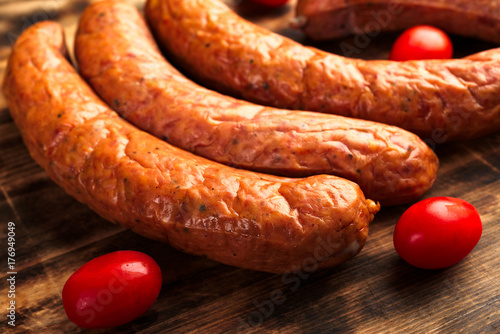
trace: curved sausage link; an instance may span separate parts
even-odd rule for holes
[[[373,201],[367,200],[356,183],[332,176],[318,176],[301,179],[289,179],[230,168],[180,150],[134,127],[122,119],[96,96],[65,58],[62,27],[54,22],[45,21],[30,27],[17,39],[9,60],[3,88],[11,113],[33,158],[47,171],[51,178],[70,194],[108,220],[119,223],[147,237],[168,242],[178,249],[242,268],[279,273],[295,269],[319,253],[318,268],[330,267],[350,259],[359,252],[365,243],[368,232],[368,225],[379,208]]]
[[[146,16],[159,42],[190,73],[208,85],[248,100],[277,107],[310,110],[371,120],[396,125],[415,133],[435,144],[453,140],[474,138],[500,130],[500,49],[491,50],[462,59],[447,60],[398,62],[350,59],[307,47],[244,20],[218,0],[147,0]]]
[[[500,43],[500,0],[492,0],[401,0],[299,0],[297,4],[297,22],[301,22],[300,27],[308,37],[317,40],[326,40],[359,33],[378,33],[382,31],[396,31],[422,24],[435,26],[453,34],[482,39],[487,41]]]
[[[372,122],[332,115],[309,112],[300,112],[264,107],[228,97],[201,87],[188,80],[164,60],[139,13],[133,6],[121,2],[105,1],[90,5],[82,15],[77,35],[75,48],[81,74],[86,79],[102,98],[125,118],[142,129],[179,147],[218,162],[241,168],[287,176],[306,176],[325,173],[347,178],[359,184],[366,196],[385,205],[406,203],[415,200],[432,186],[438,170],[438,159],[429,147],[415,135],[398,128]]]

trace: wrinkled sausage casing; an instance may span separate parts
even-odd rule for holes
[[[438,169],[438,159],[432,150],[416,135],[395,127],[362,120],[311,112],[300,112],[264,107],[225,96],[198,86],[184,77],[163,58],[138,11],[130,4],[103,0],[90,6],[82,14],[76,39],[75,50],[80,72],[100,96],[126,119],[142,129],[179,147],[218,162],[237,167],[286,176],[307,176],[317,174],[330,174],[340,176],[358,183],[366,196],[385,205],[408,203],[418,198],[433,185]]]
[[[500,1],[496,0],[397,0],[299,0],[297,4],[297,21],[307,36],[316,40],[326,40],[361,33],[375,34],[385,31],[396,31],[422,24],[435,26],[453,34],[482,39],[500,44]]]
[[[227,93],[266,105],[284,108],[310,110],[359,118],[395,125],[420,135],[423,139],[437,145],[451,140],[466,139],[482,136],[500,130],[500,49],[486,51],[463,59],[397,62],[373,60],[350,59],[305,46],[244,20],[218,0],[148,0],[146,7],[146,16],[160,44],[192,75],[204,83]]]
[[[318,268],[329,267],[348,260],[358,253],[366,241],[369,224],[380,207],[366,198],[354,182],[332,176],[317,176],[301,179],[289,179],[230,168],[180,150],[153,136],[139,130],[122,119],[96,96],[66,59],[61,26],[53,22],[41,22],[27,29],[16,42],[10,57],[3,88],[12,115],[33,158],[47,171],[51,178],[73,196],[107,219],[119,223],[147,237],[168,242],[178,249],[242,268],[279,273],[299,268],[306,259],[317,259]]]

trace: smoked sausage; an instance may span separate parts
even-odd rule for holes
[[[494,0],[389,0],[298,0],[296,11],[297,15],[296,21],[307,36],[315,40],[326,40],[360,33],[373,34],[385,31],[397,31],[421,24],[435,26],[453,34],[486,40],[491,42],[500,43],[500,0]]]
[[[300,112],[264,107],[221,95],[197,85],[182,75],[162,57],[143,19],[134,6],[118,1],[102,1],[89,6],[82,15],[76,37],[75,50],[81,74],[101,97],[127,120],[144,130],[179,147],[218,162],[241,168],[287,176],[305,176],[327,173],[347,178],[359,184],[365,196],[386,205],[400,204],[414,201],[432,186],[438,169],[438,159],[432,150],[415,135],[395,127],[377,123],[338,116],[309,112]]]
[[[343,57],[305,46],[244,20],[218,0],[148,0],[146,6],[146,17],[158,41],[178,64],[183,65],[183,69],[204,84],[233,95],[258,103],[283,108],[309,110],[371,120],[401,127],[419,135],[432,146],[453,140],[475,138],[500,130],[500,49],[485,51],[462,59],[397,62],[377,60],[368,61]]]
[[[2,88],[12,116],[32,157],[46,170],[52,179],[78,200],[86,204],[104,218],[121,224],[144,236],[170,243],[174,247],[192,254],[203,255],[226,264],[254,270],[281,273],[298,269],[306,262],[316,261],[317,268],[329,267],[350,259],[360,251],[366,241],[369,225],[380,206],[365,198],[357,184],[334,176],[323,175],[300,179],[290,179],[231,168],[188,153],[136,128],[121,118],[96,96],[67,60],[62,27],[55,22],[45,21],[30,27],[17,39],[10,56]]]

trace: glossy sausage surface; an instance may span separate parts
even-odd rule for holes
[[[100,96],[125,118],[142,129],[179,147],[218,162],[242,168],[286,176],[306,176],[325,173],[344,177],[358,183],[366,196],[385,205],[411,202],[419,197],[433,185],[438,167],[438,159],[431,149],[415,135],[395,127],[362,120],[311,112],[300,112],[264,107],[225,96],[197,85],[184,77],[172,66],[164,60],[138,11],[132,6],[121,2],[104,1],[89,6],[81,17],[75,47],[80,72]]]
[[[438,27],[449,33],[500,43],[500,0],[355,0],[346,1],[342,0],[298,0],[297,9],[297,22],[301,22],[301,27],[307,36],[316,40],[326,40],[361,33],[379,33],[383,31],[396,31],[423,24]]]
[[[70,194],[108,220],[119,223],[147,237],[168,242],[174,247],[192,254],[201,255],[223,263],[249,269],[278,273],[295,270],[312,258],[317,258],[318,268],[328,267],[344,262],[357,254],[366,242],[368,225],[379,208],[373,201],[367,200],[356,183],[332,176],[317,176],[301,179],[289,179],[230,168],[210,161],[174,147],[136,128],[122,119],[96,96],[66,59],[62,27],[56,23],[47,21],[30,27],[16,41],[8,63],[3,89],[12,116],[32,157],[47,171],[51,178]]]
[[[305,46],[244,20],[218,0],[147,0],[146,15],[158,41],[185,70],[205,84],[220,90],[261,104],[290,109],[310,110],[371,120],[399,126],[419,135],[426,141],[437,145],[447,141],[479,137],[500,130],[500,49],[495,49],[476,54],[463,59],[424,61],[392,62],[388,61],[350,59]]]

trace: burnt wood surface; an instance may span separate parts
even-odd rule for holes
[[[257,333],[500,333],[500,133],[471,141],[443,144],[436,140],[431,142],[440,158],[441,166],[435,186],[423,197],[444,196],[459,197],[472,203],[482,215],[483,235],[473,252],[462,262],[445,270],[420,270],[409,265],[399,258],[393,247],[392,234],[397,220],[409,205],[383,208],[370,227],[370,237],[362,252],[352,260],[335,268],[318,272],[277,275],[238,269],[179,252],[166,245],[146,239],[104,220],[60,189],[31,158],[9,113],[5,99],[0,96],[0,182],[1,264],[0,333],[234,333],[238,332]],[[71,323],[65,315],[60,294],[66,279],[79,267],[96,256],[122,249],[138,250],[151,255],[161,266],[164,278],[162,290],[157,301],[142,317],[121,327],[103,330],[84,330]],[[63,24],[71,51],[79,15],[91,1],[45,0],[0,0],[0,76],[2,80],[13,40],[31,23],[45,19],[53,19]],[[289,28],[289,21],[294,15],[295,0],[277,10],[267,10],[244,0],[230,3],[244,17],[302,43],[312,45],[299,31]],[[396,34],[375,34],[367,38],[353,37],[313,45],[331,52],[366,59],[386,59]],[[6,316],[9,298],[7,255],[7,222],[15,223],[16,327],[8,325]],[[484,42],[452,36],[458,57],[496,46]],[[133,0],[141,10],[145,1]]]

